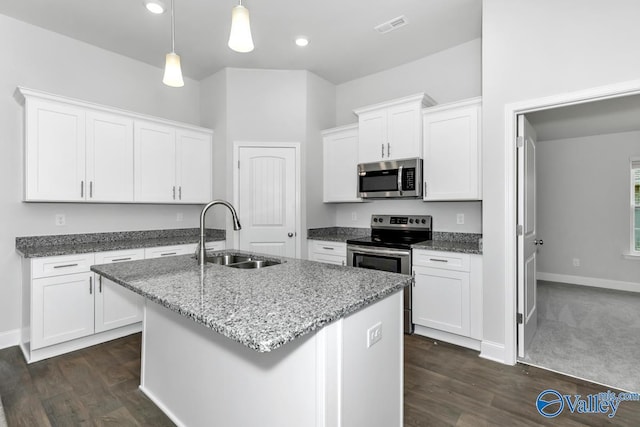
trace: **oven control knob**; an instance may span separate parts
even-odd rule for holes
[[[412,224],[413,224],[414,220],[411,218],[410,220],[409,218],[409,223]]]
[[[425,218],[424,220],[423,218],[421,221],[422,224],[425,224],[426,222]]]
[[[378,220],[377,218],[373,218],[373,221],[374,223],[379,221]]]
[[[378,220],[381,224],[383,222],[383,218],[378,218]]]

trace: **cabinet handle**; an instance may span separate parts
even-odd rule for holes
[[[79,265],[76,263],[74,264],[57,265],[53,267],[54,269],[63,268],[74,267]]]
[[[90,294],[92,294],[93,288],[92,277],[89,277],[89,282],[90,288],[89,286]]]
[[[98,276],[99,286],[99,292],[102,293],[102,276],[100,275]]]
[[[448,261],[449,260],[440,259],[432,258],[428,259],[431,261],[438,262],[442,262],[447,263]]]
[[[176,188],[177,187],[173,186],[173,200],[177,199],[176,198]]]
[[[90,198],[94,197],[92,196],[93,190],[92,192],[93,188],[93,183],[94,182],[90,181],[89,186],[89,196]]]
[[[131,260],[131,257],[125,257],[127,258],[123,258],[113,259],[112,262],[128,261]]]
[[[390,143],[387,143],[387,157],[390,157]]]
[[[381,157],[384,158],[384,143],[382,143],[381,146]]]
[[[85,197],[84,196],[84,182],[82,179],[81,184],[81,198]]]
[[[163,253],[159,255],[161,256],[166,256],[175,255],[178,253],[174,252],[169,252],[171,253]]]
[[[343,259],[341,262],[342,267],[343,266],[345,266],[345,262]]]
[[[323,246],[322,248],[326,250],[333,250],[336,248]]]
[[[182,192],[181,190],[181,186],[179,186],[179,200],[181,200],[181,196]]]
[[[423,197],[427,195],[427,184],[425,180],[424,184],[424,188]]]
[[[415,287],[415,282],[416,284],[415,277],[415,271],[412,270],[412,275],[411,282],[413,287]]]

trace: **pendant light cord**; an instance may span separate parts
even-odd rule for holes
[[[174,14],[175,9],[174,4],[174,0],[171,0],[171,34],[172,48],[172,52],[175,53],[175,12]]]

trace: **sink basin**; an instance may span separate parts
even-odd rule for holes
[[[212,263],[222,265],[228,265],[230,264],[246,262],[251,260],[251,257],[247,256],[237,255],[217,255],[219,256],[208,257],[204,260],[209,263]]]
[[[280,262],[271,260],[248,260],[248,261],[231,264],[226,265],[229,267],[243,269],[256,269],[276,265],[280,264]]]

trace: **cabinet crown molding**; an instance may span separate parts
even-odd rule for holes
[[[188,130],[213,134],[213,130],[211,129],[163,118],[134,112],[118,108],[99,104],[60,95],[50,93],[34,89],[17,86],[14,96],[19,103],[23,105],[30,98],[52,101],[103,112],[113,113],[135,119],[149,121],[161,124],[167,124],[175,127],[179,127]]]
[[[378,110],[382,108],[387,108],[395,106],[412,102],[421,102],[423,107],[427,107],[432,106],[437,104],[436,101],[429,96],[424,93],[419,93],[399,98],[370,105],[358,108],[352,111],[357,115],[371,111]]]
[[[458,101],[450,102],[427,107],[423,109],[423,114],[426,114],[439,111],[446,110],[453,108],[458,108],[477,105],[482,106],[482,97],[480,96],[478,97],[470,98]]]
[[[357,131],[358,129],[359,124],[357,123],[352,123],[354,124],[345,125],[327,129],[321,131],[321,136],[326,136],[331,135],[337,133],[351,131]]]

